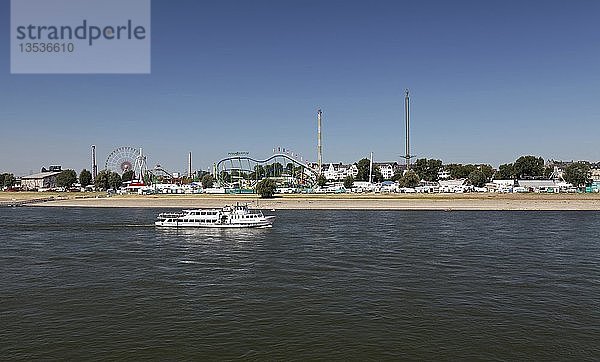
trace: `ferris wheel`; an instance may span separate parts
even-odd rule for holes
[[[141,150],[132,147],[126,146],[115,148],[107,158],[105,165],[105,169],[114,172],[118,173],[122,175],[126,171],[134,170],[136,163],[140,158],[145,157],[141,154]]]

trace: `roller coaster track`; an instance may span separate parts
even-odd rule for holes
[[[284,153],[276,153],[263,160],[259,160],[246,156],[233,156],[225,158],[216,163],[215,168],[217,181],[222,185],[229,186],[230,182],[226,182],[223,178],[222,171],[230,172],[235,171],[251,173],[255,171],[254,167],[259,165],[263,166],[268,165],[270,161],[281,159],[286,160],[285,164],[283,164],[284,168],[286,164],[291,163],[296,167],[300,166],[302,169],[307,171],[311,183],[316,182],[317,175],[317,171],[309,166],[308,164],[290,156]],[[255,184],[257,180],[248,180],[251,184]]]

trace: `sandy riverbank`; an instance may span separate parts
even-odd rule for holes
[[[555,195],[539,194],[473,194],[397,195],[286,195],[271,199],[257,199],[255,195],[163,195],[141,196],[133,195],[104,197],[100,194],[95,197],[73,196],[69,194],[59,194],[65,199],[37,204],[34,206],[79,207],[127,207],[180,208],[220,207],[226,204],[245,203],[265,209],[333,209],[398,210],[600,210],[600,195],[562,194]]]

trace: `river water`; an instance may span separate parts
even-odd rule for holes
[[[274,228],[255,230],[161,230],[151,224],[162,209],[30,208],[0,209],[0,354],[3,359],[49,359],[92,360],[137,359],[172,360],[190,359],[331,360],[460,360],[600,360],[600,212],[277,211]]]

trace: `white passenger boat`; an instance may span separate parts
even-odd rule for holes
[[[271,227],[274,220],[275,216],[264,216],[261,210],[251,209],[246,205],[238,205],[232,206],[226,206],[220,209],[195,209],[185,210],[175,213],[160,213],[154,225],[164,227],[191,227],[214,228],[264,228]]]

